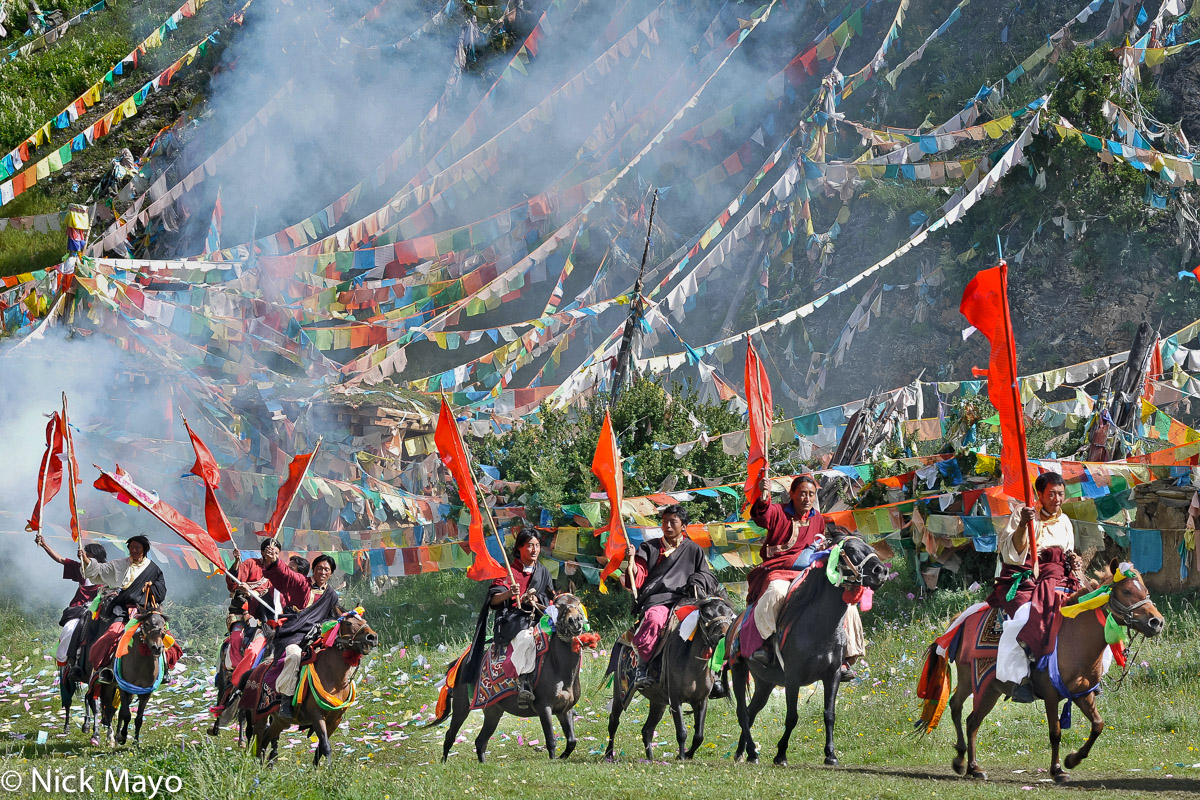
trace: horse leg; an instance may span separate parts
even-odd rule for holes
[[[576,747],[577,741],[574,729],[574,712],[572,707],[565,711],[557,715],[561,727],[566,738],[566,742],[564,750],[559,757],[561,759],[567,759]]]
[[[1000,691],[994,681],[982,693],[976,694],[972,711],[967,720],[968,753],[967,776],[987,780],[987,774],[979,768],[977,760],[977,735],[983,720],[994,707],[1000,696]]]
[[[1065,760],[1066,769],[1073,769],[1078,766],[1080,762],[1088,756],[1093,745],[1105,729],[1105,724],[1099,712],[1096,700],[1096,694],[1092,693],[1081,697],[1075,701],[1080,710],[1086,715],[1091,723],[1089,735],[1084,744],[1076,751],[1069,754]]]
[[[120,746],[126,744],[128,736],[128,729],[132,716],[131,705],[133,696],[122,689],[119,694],[120,700],[120,709],[118,717],[117,734],[117,742]]]
[[[693,724],[694,728],[692,742],[684,757],[684,758],[691,761],[704,739],[704,732],[708,699],[704,698],[692,706],[694,718]]]
[[[608,740],[604,757],[606,761],[615,761],[614,743],[623,710],[623,698],[619,683],[619,676],[614,676],[614,691],[608,726]]]
[[[135,723],[135,732],[134,737],[135,741],[135,745],[140,745],[140,729],[142,725],[146,706],[150,697],[150,693],[139,695],[139,699]]]
[[[314,729],[318,740],[314,755],[313,764],[314,768],[318,766],[322,757],[326,758],[327,761],[331,759],[331,748],[325,718],[322,716],[318,716]]]
[[[1058,784],[1066,781],[1068,777],[1064,771],[1060,762],[1060,746],[1062,733],[1059,718],[1059,697],[1055,691],[1046,695],[1044,703],[1048,727],[1048,731],[1051,748],[1051,775]]]
[[[554,759],[556,746],[553,724],[553,714],[548,704],[538,709],[538,714],[542,727],[547,749],[550,759]]]
[[[755,682],[754,692],[749,704],[745,711],[745,720],[742,725],[743,736],[745,743],[748,763],[758,763],[758,751],[752,735],[752,727],[758,715],[768,702],[773,686],[764,680]]]
[[[838,765],[834,744],[834,733],[836,714],[836,705],[837,695],[840,684],[840,671],[834,671],[831,677],[823,680],[824,694],[824,713],[823,718],[826,738],[824,763],[828,766]]]
[[[966,700],[972,693],[971,681],[970,676],[962,665],[959,666],[958,684],[949,702],[951,716],[955,726],[957,738],[955,746],[956,756],[951,763],[955,774],[966,775],[966,763],[967,745],[962,722],[963,709]]]
[[[653,760],[653,743],[656,729],[662,718],[666,709],[666,704],[660,702],[650,701],[647,716],[641,730],[644,750],[648,760]]]
[[[445,763],[459,731],[470,712],[469,698],[465,692],[460,694],[457,686],[451,690],[449,701],[451,705],[451,717],[443,744],[442,762]]]
[[[682,760],[685,758],[686,733],[686,728],[683,717],[682,703],[676,702],[671,702],[670,708],[674,724],[678,749],[677,759]]]
[[[786,710],[784,730],[777,747],[777,754],[773,762],[777,766],[787,766],[787,750],[790,737],[798,721],[798,700],[799,686],[788,683],[785,687]],[[828,681],[826,687],[826,726],[827,732],[826,763],[829,763],[829,754],[832,750],[829,743],[829,732],[831,728],[828,711],[829,705]],[[836,696],[836,682],[833,689]]]
[[[492,705],[483,710],[483,722],[480,731],[475,740],[475,749],[478,761],[484,764],[487,745],[495,731],[504,712],[498,705]],[[469,705],[467,705],[467,711],[463,713],[463,719],[469,712]],[[447,741],[452,744],[453,740],[448,733]],[[449,743],[445,747],[448,754]],[[461,726],[460,719],[457,726]],[[465,699],[463,704],[466,705]]]

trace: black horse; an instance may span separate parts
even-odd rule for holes
[[[86,677],[82,679],[78,676],[86,676],[90,671],[87,666],[87,643],[95,639],[107,625],[99,619],[93,619],[86,606],[79,606],[68,609],[64,614],[65,620],[67,611],[79,617],[79,622],[73,634],[71,648],[73,655],[58,671],[60,699],[64,714],[63,733],[69,730],[72,704],[75,694],[83,689],[82,701],[84,716],[81,726],[81,731],[86,734],[90,728],[92,737],[96,737],[98,718],[95,697],[87,691]]]
[[[825,765],[838,764],[833,741],[836,699],[847,640],[843,622],[849,602],[847,595],[859,587],[878,588],[888,571],[869,544],[843,528],[834,528],[836,569],[847,589],[835,585],[827,578],[823,568],[810,571],[800,585],[791,592],[780,608],[778,631],[780,660],[764,666],[740,654],[726,665],[732,673],[732,689],[735,695],[741,735],[734,759],[740,761],[744,756],[753,764],[759,759],[751,730],[757,715],[766,704],[774,686],[784,686],[787,706],[784,731],[774,761],[775,765],[785,765],[788,742],[798,720],[797,702],[800,688],[820,680],[824,687]],[[745,696],[750,675],[754,676],[754,691],[748,705]],[[744,624],[754,625],[752,616],[743,611]],[[741,630],[736,623],[731,630]]]
[[[540,719],[549,756],[555,759],[555,738],[552,721],[556,716],[566,738],[566,745],[560,758],[567,758],[576,747],[573,710],[581,695],[580,673],[586,616],[582,602],[572,594],[559,594],[552,606],[557,609],[554,633],[548,637],[547,649],[538,655],[540,668],[533,688],[535,699],[532,705],[522,705],[514,692],[483,706],[484,721],[474,743],[478,761],[484,762],[487,745],[504,713],[525,717],[535,716]],[[454,672],[453,687],[448,686],[447,705],[426,727],[435,726],[449,718],[450,724],[444,739],[442,762],[446,761],[458,732],[472,709],[472,701],[482,661],[491,657],[486,651],[491,649],[480,634],[481,624],[471,647],[459,662],[448,669],[447,680]]]
[[[138,701],[133,741],[138,744],[146,706],[150,696],[165,677],[166,668],[165,659],[167,628],[167,617],[157,610],[142,612],[137,618],[139,624],[127,653],[113,658],[114,681],[100,684],[99,697],[103,716],[102,721],[109,734],[109,746],[126,743],[132,714],[131,707],[135,695]],[[118,705],[120,709],[117,728],[113,731],[112,720]]]
[[[709,664],[714,651],[726,634],[735,617],[734,609],[723,595],[714,595],[697,601],[699,617],[695,632],[690,641],[684,641],[675,630],[666,630],[663,635],[667,640],[661,647],[662,667],[658,681],[641,689],[633,689],[633,676],[636,669],[636,660],[632,645],[622,640],[614,646],[609,668],[614,674],[613,684],[614,692],[609,722],[609,735],[605,756],[609,760],[614,759],[614,741],[622,713],[630,704],[636,692],[640,691],[649,701],[650,708],[642,728],[642,739],[647,759],[653,759],[652,742],[655,730],[666,709],[670,708],[675,726],[679,759],[691,759],[703,742],[707,705],[716,678]],[[686,703],[691,707],[694,717],[694,732],[691,746],[685,750],[686,732],[682,706]]]

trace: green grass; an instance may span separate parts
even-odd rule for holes
[[[311,744],[294,733],[282,741],[278,765],[267,771],[235,746],[228,730],[215,742],[204,734],[208,665],[215,651],[223,610],[214,599],[171,605],[172,625],[185,649],[186,673],[151,701],[141,749],[91,747],[76,728],[64,737],[48,662],[54,641],[56,610],[26,613],[0,605],[0,633],[8,645],[0,660],[0,672],[25,685],[0,691],[0,772],[14,768],[27,777],[32,767],[102,775],[106,768],[181,779],[180,798],[261,798],[662,797],[1012,797],[1025,787],[1034,792],[1098,792],[1100,796],[1180,796],[1200,790],[1200,724],[1194,699],[1200,689],[1200,618],[1190,597],[1164,598],[1159,604],[1169,622],[1165,635],[1143,647],[1121,689],[1106,692],[1100,703],[1109,727],[1065,791],[1048,782],[1048,749],[1043,715],[1039,708],[1001,703],[980,733],[980,759],[993,778],[986,784],[959,779],[949,770],[954,729],[950,721],[924,740],[909,734],[919,708],[914,691],[921,656],[929,638],[972,598],[965,592],[939,594],[929,601],[907,600],[905,588],[890,583],[877,612],[867,613],[869,677],[841,690],[836,739],[842,767],[821,767],[823,738],[819,696],[803,701],[786,768],[732,763],[737,731],[733,705],[717,701],[710,711],[706,742],[694,764],[676,764],[670,720],[658,726],[662,761],[645,762],[638,732],[646,707],[640,699],[626,714],[618,735],[619,763],[603,763],[609,690],[599,688],[606,658],[585,656],[577,751],[568,762],[549,762],[541,748],[542,732],[536,721],[505,717],[489,748],[489,764],[476,764],[470,747],[481,717],[473,713],[447,765],[437,763],[445,728],[418,728],[431,712],[441,669],[462,647],[478,606],[479,590],[459,575],[437,574],[406,579],[381,597],[364,600],[367,616],[384,638],[380,650],[367,661],[361,704],[347,715],[348,723],[334,738],[334,762],[314,773],[310,766]],[[761,716],[754,735],[768,762],[781,731],[783,700],[776,695]],[[601,606],[620,611],[620,599],[588,606],[607,647],[615,632]],[[1076,727],[1064,734],[1064,748],[1078,746],[1085,734],[1077,712]],[[46,745],[34,745],[39,729],[49,733]]]
[[[48,267],[58,263],[66,252],[66,231],[62,230],[43,233],[10,228],[0,232],[0,275],[6,276]],[[60,211],[64,203],[60,199],[48,196],[35,186],[2,209],[5,217],[40,215]]]

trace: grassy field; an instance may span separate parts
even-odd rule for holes
[[[840,768],[821,767],[823,739],[819,695],[803,703],[786,770],[768,765],[781,729],[782,698],[774,697],[754,731],[767,764],[733,764],[737,728],[733,705],[719,701],[710,713],[707,739],[695,763],[676,764],[669,720],[658,729],[663,761],[644,761],[638,732],[645,708],[643,700],[632,706],[618,735],[619,763],[603,763],[609,691],[600,687],[605,654],[584,656],[584,700],[577,706],[580,746],[569,761],[548,762],[536,721],[505,717],[489,749],[489,764],[477,764],[470,749],[480,715],[471,716],[447,765],[437,763],[445,728],[422,729],[431,714],[441,669],[462,645],[479,591],[460,580],[442,575],[418,577],[367,604],[367,615],[383,636],[383,645],[366,663],[362,702],[335,737],[333,764],[313,772],[310,742],[295,734],[281,742],[280,761],[268,771],[235,746],[231,731],[211,740],[203,731],[212,697],[210,667],[222,611],[216,603],[172,608],[173,626],[187,653],[173,685],[157,693],[151,703],[141,749],[92,747],[76,727],[63,735],[51,661],[57,612],[30,613],[9,608],[0,615],[0,633],[7,644],[0,671],[9,681],[0,685],[0,773],[15,769],[26,781],[15,797],[44,796],[29,789],[30,769],[103,777],[105,769],[179,778],[181,798],[264,798],[637,797],[1012,797],[1021,792],[1089,792],[1104,796],[1183,796],[1200,792],[1200,723],[1195,698],[1200,687],[1200,639],[1193,632],[1199,619],[1191,598],[1177,597],[1159,603],[1169,622],[1166,634],[1141,649],[1123,686],[1100,701],[1109,728],[1065,789],[1050,782],[1044,717],[1039,708],[1002,703],[981,731],[981,761],[992,777],[986,785],[958,778],[950,771],[953,731],[950,721],[924,740],[909,734],[918,708],[914,692],[921,653],[935,631],[972,598],[964,592],[910,600],[895,592],[867,616],[870,666],[861,680],[841,690],[837,731]],[[1073,749],[1086,735],[1076,714],[1076,727],[1064,735],[1064,748]],[[597,606],[592,620],[604,625]]]

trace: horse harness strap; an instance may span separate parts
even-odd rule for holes
[[[303,702],[306,686],[312,686],[313,696],[319,707],[326,711],[338,710],[350,707],[357,703],[357,686],[354,680],[350,680],[350,695],[344,699],[337,698],[325,689],[321,683],[313,664],[303,665],[295,701],[297,705]]]

